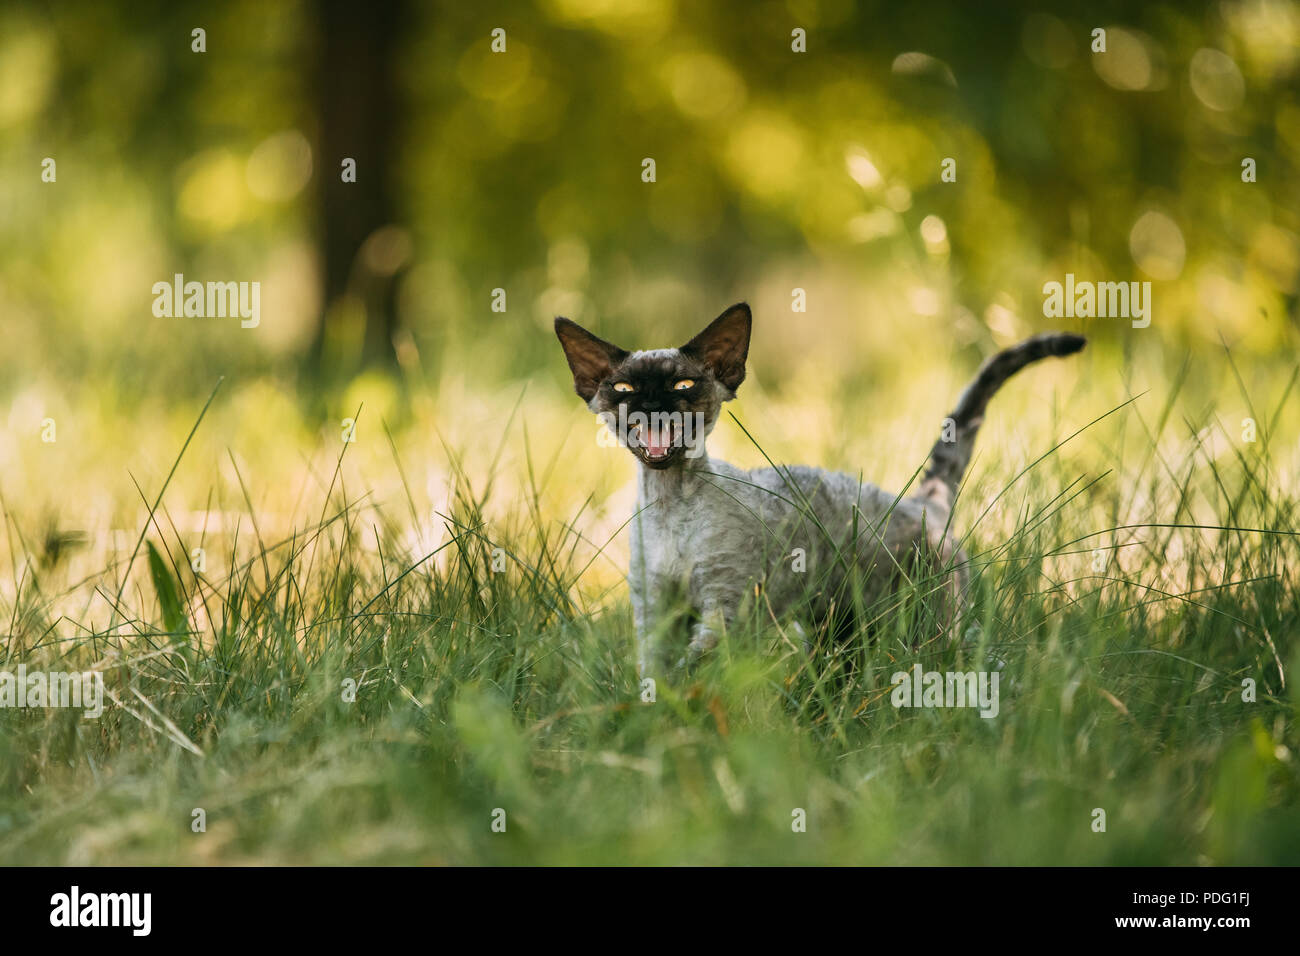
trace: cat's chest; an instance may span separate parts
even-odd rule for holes
[[[722,463],[711,463],[690,472],[660,475],[643,474],[638,489],[637,511],[631,523],[632,577],[639,586],[661,587],[685,583],[691,587],[699,584],[702,571],[712,574],[719,567],[739,568],[755,556],[753,509],[742,500],[746,482],[730,480],[744,475]]]
[[[693,566],[701,560],[707,547],[707,523],[701,520],[701,515],[679,502],[664,502],[660,501],[640,507],[633,521],[633,539],[634,555],[646,570],[658,577],[679,577],[689,573]]]

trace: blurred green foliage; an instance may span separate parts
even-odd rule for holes
[[[1153,280],[1157,312],[1149,337],[1179,352],[1230,344],[1259,355],[1294,347],[1300,259],[1300,7],[1289,1],[1094,6],[1084,19],[1068,4],[853,3],[849,0],[688,3],[669,0],[540,0],[535,3],[417,3],[403,8],[393,73],[398,144],[383,169],[360,165],[359,177],[385,177],[395,198],[394,227],[358,251],[349,289],[364,285],[365,271],[397,271],[398,358],[433,379],[471,358],[482,381],[559,376],[545,324],[560,312],[634,345],[674,343],[733,299],[750,298],[768,332],[757,340],[755,362],[776,376],[793,373],[802,344],[813,361],[847,344],[859,369],[906,361],[920,343],[986,344],[1042,328],[1042,284],[1071,272],[1090,280]],[[341,156],[320,155],[321,111],[371,109],[366,103],[321,104],[311,83],[325,4],[245,1],[210,8],[162,3],[7,3],[0,17],[0,295],[8,346],[0,355],[4,392],[47,374],[62,382],[112,380],[126,394],[204,395],[218,375],[297,377],[319,323],[326,322],[336,373],[358,373],[357,300],[324,301],[319,197],[323,176],[337,181]],[[178,272],[190,277],[261,281],[264,321],[256,331],[215,319],[155,319],[150,287]],[[1095,320],[1093,334],[1133,345],[1144,340],[1121,322]],[[788,309],[794,287],[808,292],[807,314]],[[42,158],[57,160],[57,183],[40,181]],[[191,52],[193,27],[207,30],[207,52]],[[1256,161],[1258,183],[1241,182],[1244,157]],[[656,183],[642,182],[642,159],[656,160]],[[1091,52],[1096,27],[1107,30],[1107,52]],[[507,290],[507,312],[490,309],[495,288]],[[955,159],[956,182],[940,181],[943,159]],[[506,30],[506,52],[491,52],[494,28]],[[792,51],[792,30],[806,30],[806,53]]]

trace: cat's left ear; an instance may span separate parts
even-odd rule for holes
[[[745,368],[751,332],[752,318],[749,306],[742,301],[727,309],[686,345],[681,347],[680,351],[697,359],[707,366],[721,383],[734,393],[745,378]]]

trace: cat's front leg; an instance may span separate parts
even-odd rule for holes
[[[737,617],[743,592],[721,581],[712,580],[696,588],[698,596],[697,610],[698,618],[691,626],[689,641],[684,658],[679,662],[679,666],[690,666],[715,648],[722,635]]]
[[[657,677],[653,639],[656,624],[654,610],[655,591],[647,565],[640,514],[633,517],[631,529],[631,551],[628,578],[629,591],[633,611],[637,674],[640,680]]]
[[[652,602],[643,582],[634,577],[629,581],[634,623],[634,632],[637,660],[637,676],[642,680],[656,677],[656,649],[654,641],[655,627]]]

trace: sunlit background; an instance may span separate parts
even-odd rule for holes
[[[1141,494],[1125,486],[1124,447],[1158,448],[1170,463],[1237,453],[1248,416],[1270,437],[1277,475],[1294,481],[1298,451],[1295,371],[1300,260],[1300,5],[1284,0],[1100,6],[1083,19],[1067,4],[854,3],[846,0],[691,3],[669,0],[565,0],[353,6],[252,0],[185,10],[169,3],[6,3],[0,17],[0,486],[7,527],[0,552],[60,568],[74,621],[105,623],[102,597],[71,586],[123,561],[209,392],[224,380],[163,501],[167,541],[251,541],[250,515],[268,542],[317,519],[341,450],[344,418],[359,418],[341,470],[342,489],[390,522],[413,556],[437,546],[459,459],[471,476],[497,475],[490,507],[513,508],[533,473],[546,513],[611,549],[590,571],[593,597],[615,586],[632,469],[627,455],[597,446],[595,425],[575,397],[549,323],[560,313],[629,348],[680,344],[732,301],[749,300],[756,318],[750,377],[732,409],[775,459],[833,465],[895,487],[911,477],[960,387],[993,349],[1052,326],[1086,332],[1093,344],[1085,357],[1028,372],[999,398],[982,437],[971,495],[988,495],[1052,444],[1137,395],[1143,396],[1065,449],[1078,472],[1106,472],[1116,522]],[[1081,280],[1151,282],[1153,322],[1043,318],[1043,284],[1070,273]],[[261,282],[261,325],[244,330],[235,318],[156,318],[151,287],[180,273],[188,280]],[[713,451],[748,466],[762,454],[726,419]],[[13,593],[27,573],[16,566],[1,586]],[[344,159],[357,161],[356,183],[340,181]],[[44,159],[56,160],[56,181],[42,181]]]

